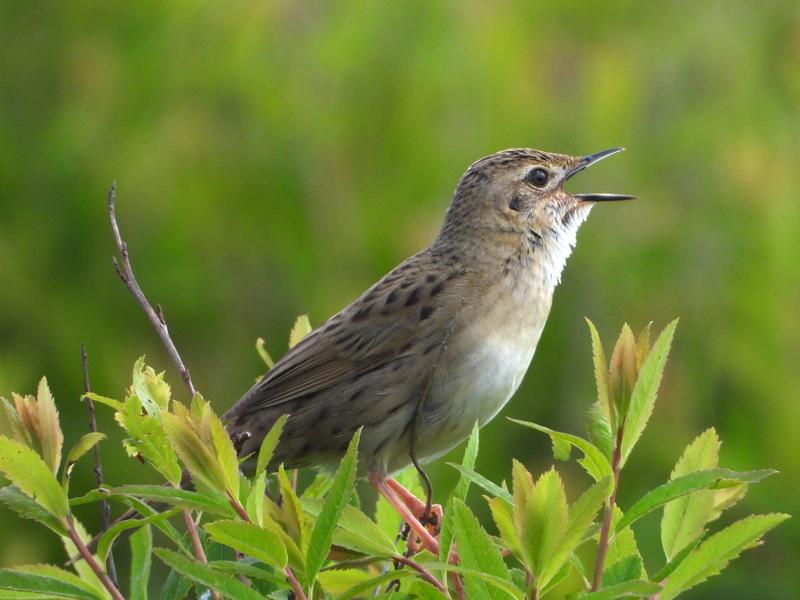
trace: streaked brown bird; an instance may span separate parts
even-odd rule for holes
[[[363,427],[359,451],[360,465],[372,484],[394,506],[426,547],[436,553],[439,543],[420,521],[426,506],[390,476],[416,459],[424,463],[440,456],[466,438],[477,419],[481,427],[493,418],[515,393],[531,361],[551,307],[554,291],[576,240],[576,233],[595,203],[633,198],[622,194],[572,194],[563,189],[566,181],[587,167],[623,149],[615,148],[580,157],[528,149],[508,149],[473,163],[459,181],[439,234],[429,247],[401,263],[350,304],[300,341],[224,415],[231,436],[239,442],[241,455],[256,454],[265,434],[280,415],[290,415],[273,462],[290,467],[337,465],[357,429]]]

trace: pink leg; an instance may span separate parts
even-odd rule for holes
[[[387,478],[386,483],[403,503],[407,506],[418,520],[421,520],[424,514],[426,506],[425,502],[416,497],[413,493],[393,478]],[[428,522],[424,525],[432,524],[435,529],[436,534],[441,526],[443,514],[441,505],[437,504],[432,504]]]
[[[369,474],[369,481],[376,489],[395,509],[409,526],[415,535],[420,538],[424,547],[436,556],[438,556],[439,550],[439,543],[424,526],[420,522],[406,503],[398,496],[389,483],[391,480],[373,474]]]

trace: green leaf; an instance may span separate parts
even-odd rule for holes
[[[326,560],[337,524],[353,492],[357,468],[357,451],[361,432],[360,428],[353,437],[336,473],[333,483],[325,499],[320,513],[312,530],[306,555],[306,582],[310,588],[313,583],[319,571]]]
[[[756,545],[764,534],[788,518],[787,514],[768,514],[750,516],[736,522],[719,532],[711,536],[696,548],[679,564],[668,578],[660,595],[660,600],[668,600],[704,581],[708,578],[717,574],[743,551]]]
[[[57,481],[54,474],[40,456],[32,449],[15,440],[0,435],[0,470],[10,482],[58,519],[63,521],[68,513],[68,505],[65,493]]]
[[[365,598],[371,595],[376,588],[395,579],[401,580],[413,577],[418,577],[418,572],[408,569],[391,570],[380,575],[366,580],[355,585],[341,595],[337,597],[337,600],[352,600],[356,598]]]
[[[446,463],[450,466],[458,470],[463,477],[472,483],[480,487],[491,494],[492,496],[501,498],[509,503],[513,503],[512,495],[506,490],[486,478],[482,475],[462,465],[454,463]]]
[[[105,588],[98,577],[87,563],[83,560],[79,560],[71,564],[82,581],[93,586],[98,591],[105,596]],[[71,523],[78,537],[87,545],[91,537],[80,521],[72,515],[70,515]],[[77,547],[69,536],[61,536],[61,540],[67,556],[72,557],[79,554]]]
[[[112,548],[114,542],[122,533],[131,529],[138,529],[159,521],[165,521],[178,513],[182,509],[175,507],[164,512],[156,512],[143,518],[136,518],[126,519],[118,522],[109,527],[102,535],[97,544],[96,554],[101,562],[105,562]]]
[[[590,442],[578,436],[556,431],[532,422],[523,421],[511,418],[509,420],[516,423],[545,433],[552,438],[556,437],[572,445],[582,452],[585,455],[578,461],[581,465],[594,480],[598,481],[612,475],[611,465],[602,451]]]
[[[338,546],[370,556],[390,556],[394,554],[396,549],[394,543],[375,522],[360,510],[350,505],[346,505],[343,510],[338,522],[333,538],[333,543]],[[319,499],[302,497],[301,504],[304,510],[313,517],[318,517],[323,507],[323,501]]]
[[[461,465],[466,469],[473,471],[479,450],[479,422],[475,421],[472,431],[467,443]],[[469,490],[470,480],[462,474],[452,493],[452,497],[464,500]]]
[[[230,520],[228,521],[218,521],[205,525],[205,529],[214,540],[278,569],[283,569],[287,563],[287,554],[286,549],[279,536],[271,531],[260,527],[256,524],[239,521]]]
[[[97,432],[92,432],[83,435],[75,445],[71,449],[68,453],[67,458],[62,473],[61,483],[63,488],[67,490],[68,483],[71,472],[76,462],[87,452],[102,440],[106,438],[105,434]]]
[[[237,575],[243,575],[252,579],[258,579],[270,582],[282,588],[288,587],[288,585],[283,575],[278,575],[275,571],[260,567],[242,561],[214,560],[208,563],[215,571]],[[246,558],[242,560],[250,560]]]
[[[443,510],[442,521],[440,528],[438,540],[439,544],[439,560],[443,562],[448,562],[453,547],[454,535],[454,524],[453,522],[454,510],[453,506],[454,502],[454,497],[450,495]]]
[[[630,405],[625,420],[624,430],[622,436],[620,468],[624,466],[633,448],[644,430],[652,412],[678,320],[676,319],[666,326],[654,344],[639,373],[631,395]]]
[[[265,340],[259,336],[256,341],[256,349],[259,355],[265,363],[268,369],[272,369],[274,365],[274,361],[271,357],[267,351],[265,347]]]
[[[465,568],[500,578],[511,583],[511,577],[498,548],[480,525],[477,519],[460,499],[454,497],[452,508],[454,512],[453,526],[460,564]],[[491,598],[495,599],[508,598],[508,594],[494,587],[488,586],[482,577],[464,576],[464,584],[469,598]]]
[[[42,377],[38,384],[37,397],[38,428],[41,446],[41,454],[43,459],[53,473],[57,473],[61,460],[61,454],[63,442],[63,435],[59,422],[59,415],[45,377]]]
[[[298,343],[312,330],[308,316],[304,314],[298,316],[290,333],[289,342],[289,349],[293,348]]]
[[[208,565],[191,560],[165,548],[156,548],[154,552],[162,561],[189,579],[219,592],[226,598],[232,600],[264,600],[260,594],[229,575],[218,572]]]
[[[661,588],[658,584],[642,580],[631,580],[601,589],[595,592],[591,592],[584,595],[580,596],[581,600],[612,600],[617,598],[630,597],[646,597],[658,594]]]
[[[223,493],[227,490],[227,476],[219,461],[212,450],[200,437],[193,427],[187,415],[163,413],[162,417],[164,430],[174,449],[191,475],[194,481],[201,483],[218,492]],[[175,404],[176,411],[181,405]]]
[[[589,441],[599,449],[607,459],[611,459],[613,448],[611,426],[599,402],[594,402],[586,414],[586,425]]]
[[[50,565],[31,565],[9,569],[0,569],[0,589],[34,593],[45,598],[75,598],[83,600],[91,600],[104,599],[105,597],[91,587],[74,574]]]
[[[460,574],[465,577],[472,577],[481,579],[486,583],[504,592],[513,598],[520,600],[524,599],[524,593],[515,586],[513,582],[504,578],[460,566],[444,563],[429,563],[425,562],[425,567],[432,571],[442,571],[456,573]]]
[[[692,551],[703,541],[700,537],[684,548],[670,561],[661,568],[651,579],[657,582],[663,582]],[[626,531],[630,531],[629,527]]]
[[[408,588],[412,598],[419,600],[448,600],[448,597],[441,592],[431,584],[423,580],[417,580],[410,583],[409,588]]]
[[[260,525],[263,523],[263,499],[266,488],[267,467],[271,459],[279,441],[288,418],[288,415],[282,415],[273,425],[262,441],[257,459],[256,469],[251,490],[246,502],[248,514],[253,521]]]
[[[121,411],[123,408],[123,403],[117,400],[91,392],[83,394],[82,399],[88,399],[95,403],[102,404],[108,406],[112,408],[116,411]]]
[[[218,416],[211,409],[210,404],[206,403],[204,409],[207,414],[206,418],[209,423],[216,458],[219,463],[225,479],[225,489],[230,496],[237,501],[239,500],[239,491],[240,479],[238,456],[231,439]]]
[[[149,525],[145,525],[133,534],[130,539],[131,555],[130,578],[130,600],[147,600],[148,596],[148,585],[151,565],[152,545],[152,532]]]
[[[558,552],[568,529],[568,507],[562,480],[555,470],[551,469],[540,476],[536,482],[532,493],[527,499],[526,504],[522,509],[522,525],[520,529],[522,552],[528,566],[533,573],[536,584],[540,589],[546,586],[561,564],[556,564],[560,558]]]
[[[141,485],[130,484],[111,489],[109,494],[113,496],[121,496],[138,498],[163,502],[192,510],[197,510],[224,517],[233,517],[235,513],[226,499],[220,495],[211,495],[207,493],[202,493],[165,486],[140,484]]]
[[[616,414],[614,406],[609,395],[608,364],[600,337],[596,328],[592,321],[586,318],[586,321],[590,331],[592,346],[593,364],[597,391],[598,403],[608,423],[614,425],[614,431],[616,428]]]
[[[630,406],[631,392],[634,388],[638,371],[636,361],[636,343],[634,335],[629,325],[625,322],[610,357],[609,370],[609,393],[621,423],[624,422]]]
[[[142,414],[142,403],[137,396],[129,396],[123,406],[123,409],[115,414],[115,418],[132,438],[126,441],[126,447],[132,456],[139,454],[170,483],[177,485],[180,481],[182,473],[177,457],[163,427],[161,418],[154,414]]]
[[[608,566],[604,569],[602,581],[602,589],[631,580],[639,580],[645,578],[642,558],[637,554],[632,554]]]
[[[67,535],[67,530],[65,525],[60,519],[56,517],[27,495],[23,493],[15,486],[10,485],[0,488],[0,501],[13,511],[23,518],[37,521],[50,529],[60,535]]]
[[[596,515],[611,493],[613,485],[613,477],[607,477],[592,485],[586,492],[585,491],[569,509],[567,520],[568,525],[560,538],[553,541],[546,562],[547,566],[538,573],[539,583],[543,587],[551,581],[573,553],[584,540],[585,535],[592,525]],[[560,511],[560,499],[558,499],[557,512]],[[538,493],[539,483],[534,494]]]
[[[172,569],[166,579],[159,595],[159,600],[185,600],[186,597],[193,584],[190,580],[184,577],[179,571]]]
[[[728,487],[734,484],[743,482],[750,483],[759,481],[776,472],[772,470],[757,470],[745,472],[739,472],[726,469],[708,469],[710,470],[697,471],[674,479],[665,483],[650,491],[631,507],[617,525],[619,530],[633,523],[643,516],[671,501],[699,490]]]
[[[514,519],[511,505],[499,498],[489,498],[488,501],[493,520],[502,540],[506,546],[518,559],[522,560],[521,544],[518,533],[514,523]]]
[[[617,562],[626,558],[632,555],[640,557],[640,553],[638,547],[633,530],[629,526],[619,530],[617,526],[624,514],[616,505],[612,516],[611,531],[615,532],[609,543],[606,559],[606,563],[607,567],[611,567]]]
[[[308,548],[309,532],[309,527],[305,516],[301,508],[300,501],[290,482],[282,465],[278,468],[277,477],[281,494],[281,504],[282,516],[288,535],[294,540],[304,555]],[[302,561],[305,563],[305,556]]]
[[[669,562],[677,553],[696,539],[700,538],[705,533],[705,526],[713,513],[716,492],[712,490],[703,490],[679,498],[670,502],[665,505],[661,524],[661,543],[666,557]],[[670,480],[701,470],[715,469],[718,465],[720,441],[714,429],[710,428],[697,437],[685,450],[671,474]]]

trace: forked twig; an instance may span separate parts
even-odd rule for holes
[[[94,475],[98,488],[103,487],[103,476],[99,444],[96,444],[93,449],[94,465]],[[84,344],[80,344],[84,394],[88,394],[91,390],[90,388],[87,353]],[[104,498],[100,500],[100,508],[102,524],[102,530],[104,534],[110,527],[110,506],[107,500]],[[106,561],[107,574],[115,586],[119,587],[117,576],[115,563],[112,549],[109,549],[108,557]],[[87,408],[89,423],[89,428],[92,433],[97,433],[95,409],[92,399],[84,395]]]
[[[147,299],[138,283],[131,267],[127,245],[121,236],[116,217],[116,183],[112,183],[108,196],[109,215],[112,229],[119,254],[119,260],[114,256],[112,260],[117,274],[135,298],[156,330],[166,350],[179,372],[192,398],[196,392],[189,372],[182,360],[175,345],[171,339],[161,306],[157,304],[155,310]]]
[[[131,267],[127,246],[120,233],[116,218],[116,184],[113,183],[108,194],[108,207],[111,226],[119,253],[119,261],[115,256],[113,260],[115,271],[134,297],[156,330],[167,352],[180,373],[186,387],[192,397],[196,394],[189,372],[182,360],[175,345],[170,336],[163,312],[159,304],[155,310],[146,297],[138,283]],[[189,510],[183,509],[183,516],[192,544],[196,558],[203,563],[207,563],[207,559],[199,537],[196,525]],[[221,597],[218,593],[214,592],[215,599]]]

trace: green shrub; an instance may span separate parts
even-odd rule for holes
[[[651,415],[675,328],[673,321],[650,346],[649,327],[638,337],[625,325],[607,362],[596,329],[590,325],[598,398],[588,411],[586,439],[522,420],[514,422],[549,435],[556,460],[568,460],[574,447],[592,484],[570,503],[555,467],[535,477],[520,462],[513,462],[511,483],[496,483],[473,470],[480,440],[476,424],[459,466],[460,480],[446,503],[440,535],[440,555],[408,552],[406,542],[397,535],[401,520],[381,499],[372,518],[362,509],[354,488],[357,472],[358,433],[334,476],[318,475],[302,492],[283,468],[270,475],[265,471],[287,418],[279,419],[261,446],[253,478],[240,474],[238,456],[218,416],[198,393],[188,407],[172,401],[170,385],[141,359],[134,366],[132,384],[122,401],[88,393],[87,398],[111,408],[128,437],[122,442],[127,454],[150,465],[164,478],[166,485],[129,484],[92,490],[80,496],[71,495],[69,480],[74,464],[106,436],[89,432],[62,458],[62,436],[56,407],[44,378],[35,397],[16,395],[1,402],[0,469],[10,484],[0,489],[0,500],[21,517],[36,520],[62,538],[68,556],[77,558],[69,570],[49,565],[30,565],[0,570],[0,598],[145,598],[156,589],[164,600],[181,598],[190,593],[235,599],[300,598],[586,598],[650,597],[668,600],[714,575],[789,515],[779,514],[752,515],[709,533],[707,526],[745,495],[748,487],[774,471],[738,472],[719,467],[719,439],[713,428],[702,433],[685,449],[668,479],[623,511],[615,504],[620,476]],[[111,500],[137,511],[133,517],[115,523],[95,543],[72,514],[72,506]],[[641,517],[662,509],[661,534],[664,564],[656,573],[647,573],[632,527]],[[103,566],[118,536],[132,531],[129,588],[124,596]],[[481,525],[465,502],[470,487],[479,488],[492,513],[494,536]],[[152,553],[172,570],[164,582],[149,581]],[[159,529],[167,546],[153,548],[153,528]],[[193,490],[180,487],[184,469],[192,476]],[[398,477],[413,487],[414,469]],[[291,337],[301,338],[306,328],[300,323]],[[258,346],[268,366],[272,360]]]

